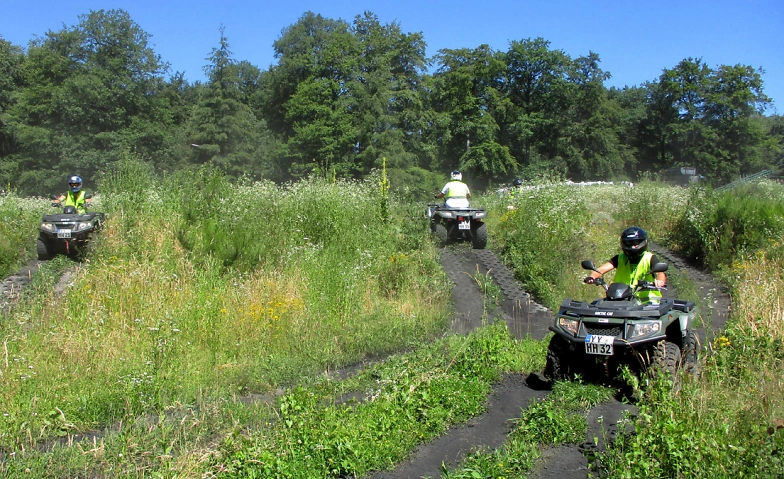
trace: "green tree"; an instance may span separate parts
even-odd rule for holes
[[[441,116],[437,124],[438,138],[442,161],[441,165],[442,170],[458,169],[465,170],[474,175],[474,184],[481,177],[488,179],[509,176],[517,169],[518,164],[503,141],[506,116],[510,106],[507,96],[500,88],[504,80],[506,66],[501,57],[486,44],[475,49],[441,50],[436,57],[441,66],[434,75],[432,105]]]
[[[99,10],[81,16],[79,25],[56,32],[50,31],[44,37],[31,42],[24,66],[25,81],[29,86],[21,91],[10,115],[16,137],[22,146],[23,170],[20,179],[21,190],[40,192],[40,188],[62,188],[62,176],[75,173],[89,177],[128,150],[133,151],[143,159],[150,160],[165,151],[171,138],[171,120],[168,114],[168,107],[158,94],[164,86],[163,75],[167,67],[148,45],[149,36],[122,10]]]
[[[24,61],[24,54],[21,48],[5,40],[0,35],[0,156],[3,160],[0,170],[0,189],[4,189],[6,185],[12,183],[19,173],[16,159],[12,158],[17,151],[19,146],[12,131],[12,125],[9,125],[9,110],[14,102],[14,97],[23,86],[22,66]]]
[[[531,172],[554,171],[566,172],[566,164],[563,158],[563,144],[560,140],[567,124],[572,86],[568,80],[568,75],[572,63],[570,57],[561,50],[550,50],[550,43],[542,38],[512,41],[508,50],[505,54],[506,74],[505,91],[514,107],[510,109],[508,137],[510,150],[515,158]]]
[[[280,169],[293,177],[301,177],[317,169],[327,174],[354,152],[357,140],[350,112],[355,104],[349,93],[349,82],[357,66],[357,59],[361,51],[360,46],[349,30],[349,26],[345,21],[328,19],[307,11],[295,25],[287,27],[273,45],[278,64],[272,67],[264,78],[264,109],[269,127],[282,141]]]
[[[382,25],[376,16],[367,11],[362,16],[355,17],[351,30],[361,49],[358,58],[358,67],[348,84],[350,93],[354,100],[353,120],[357,134],[357,174],[364,174],[372,168],[381,166],[381,159],[386,158],[387,168],[405,170],[418,165],[423,127],[423,93],[420,88],[422,75],[425,69],[425,44],[421,33],[405,34],[398,23]]]
[[[710,173],[714,176],[726,181],[737,175],[754,173],[771,165],[764,165],[759,150],[765,141],[765,127],[754,119],[762,114],[770,103],[770,99],[763,93],[763,83],[760,73],[750,66],[740,65],[731,66],[723,65],[716,70],[706,95],[705,122],[715,132],[717,156],[720,160]]]
[[[256,101],[260,90],[261,71],[247,62],[237,62],[233,60],[225,30],[221,26],[219,47],[213,49],[208,59],[210,63],[204,68],[209,82],[196,88],[197,96],[186,126],[187,143],[190,147],[189,163],[197,164],[214,163],[229,175],[236,178],[245,174],[257,178],[266,172],[265,156],[269,141],[263,121],[259,120],[251,105]]]
[[[626,147],[619,142],[618,133],[620,121],[620,108],[618,104],[610,100],[608,91],[603,84],[611,75],[601,69],[599,55],[590,51],[588,56],[576,58],[570,75],[570,82],[574,85],[571,95],[571,109],[569,113],[571,123],[565,126],[564,134],[568,141],[568,153],[566,157],[569,176],[578,179],[611,179],[623,176],[627,163],[633,162],[632,156]]]

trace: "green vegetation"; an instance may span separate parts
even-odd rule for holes
[[[25,48],[0,40],[0,182],[24,194],[48,195],[61,189],[67,176],[81,174],[88,189],[96,188],[96,175],[132,152],[158,174],[171,175],[189,167],[213,164],[235,179],[270,180],[278,183],[316,176],[360,179],[383,167],[384,160],[393,189],[425,199],[441,182],[445,173],[455,168],[463,169],[475,190],[512,181],[516,177],[531,179],[555,174],[574,179],[625,179],[636,181],[688,165],[717,186],[742,175],[780,167],[784,129],[781,115],[762,116],[772,103],[764,92],[761,71],[745,64],[709,66],[699,58],[686,58],[639,86],[617,89],[604,86],[611,73],[602,69],[600,53],[588,52],[574,58],[542,38],[513,39],[505,51],[482,46],[440,50],[432,59],[425,56],[426,37],[420,32],[407,32],[395,22],[385,24],[372,12],[362,12],[349,21],[306,12],[292,25],[284,26],[272,47],[277,62],[266,70],[234,57],[223,28],[215,33],[216,47],[206,53],[206,81],[190,82],[155,53],[149,35],[124,10],[97,10],[81,15],[77,24],[42,33]]]
[[[52,213],[50,202],[39,198],[21,198],[14,194],[0,192],[0,277],[5,277],[16,272],[26,258],[32,257],[35,250],[35,241],[42,215]]]
[[[555,384],[552,393],[546,399],[533,403],[523,411],[504,448],[492,451],[478,451],[468,456],[459,469],[452,471],[444,471],[443,479],[470,479],[478,477],[523,477],[535,467],[542,446],[584,443],[586,431],[586,414],[588,409],[609,399],[612,390],[606,388],[574,382],[564,382]]]
[[[0,451],[6,456],[0,470],[7,477],[109,476],[114,477],[344,477],[392,467],[418,445],[481,412],[491,385],[504,374],[541,371],[548,341],[513,340],[503,323],[492,323],[467,336],[447,336],[449,287],[428,232],[421,206],[384,194],[384,173],[365,181],[309,179],[287,185],[247,181],[232,184],[214,168],[184,171],[160,181],[142,162],[122,160],[102,178],[100,205],[109,218],[95,250],[57,294],[55,284],[71,262],[61,257],[45,264],[0,326],[4,360],[0,361]],[[784,332],[781,325],[781,226],[769,214],[778,211],[783,186],[767,182],[745,190],[699,192],[654,184],[574,187],[544,182],[514,197],[514,209],[507,209],[508,198],[491,195],[477,198],[488,208],[492,244],[531,291],[553,303],[565,297],[595,298],[598,290],[582,283],[581,258],[605,259],[617,251],[617,233],[633,221],[649,229],[653,239],[684,252],[698,250],[697,241],[718,246],[703,256],[715,263],[733,291],[733,318],[715,342],[705,346],[700,378],[684,381],[675,394],[662,378],[657,382],[636,381],[639,415],[627,420],[637,434],[621,437],[599,457],[603,468],[591,473],[603,477],[707,477],[776,477],[784,472],[778,453],[784,445],[782,379]],[[552,394],[523,410],[504,448],[474,451],[459,468],[443,473],[449,478],[523,476],[537,466],[542,447],[585,441],[585,411],[613,393],[606,388],[574,382],[556,384]],[[485,297],[489,317],[500,294],[489,276],[476,272],[474,279]],[[44,201],[22,201],[10,193],[3,203],[24,210],[18,217],[38,218]],[[330,371],[369,359],[374,363],[343,379]],[[764,224],[768,227],[765,242],[747,226]],[[700,235],[688,234],[694,218],[701,218]],[[653,203],[658,214],[646,216],[643,204]],[[697,208],[723,214],[694,215]],[[681,278],[683,291],[695,291]]]

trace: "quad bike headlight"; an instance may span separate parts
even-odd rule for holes
[[[451,218],[453,217],[453,213],[448,211],[441,211],[441,216],[445,218]]]
[[[577,320],[564,317],[558,317],[559,326],[563,329],[570,332],[575,335],[577,334],[579,325],[579,321]]]
[[[49,232],[54,233],[56,232],[56,227],[51,223],[42,223],[40,227],[42,227],[40,228]]]
[[[78,223],[75,225],[74,232],[77,232],[85,230],[89,228],[91,224],[87,223]]]
[[[475,214],[475,218],[481,218],[485,216],[487,214],[484,212],[476,212]]]
[[[639,337],[657,333],[661,331],[661,321],[651,321],[647,322],[643,322],[634,324],[634,328],[629,339],[633,339]]]

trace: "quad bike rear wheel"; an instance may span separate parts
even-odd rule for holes
[[[685,372],[695,377],[699,377],[699,355],[700,344],[699,339],[695,331],[689,330],[688,334],[684,341],[684,345],[682,349],[682,354],[683,368]]]
[[[435,224],[434,231],[438,239],[441,246],[446,245],[448,240],[448,233],[447,229],[445,225],[439,222]]]
[[[474,249],[485,249],[488,239],[486,224],[482,223],[478,227],[474,229],[472,236],[472,245]]]

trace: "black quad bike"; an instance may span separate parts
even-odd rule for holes
[[[94,233],[101,229],[104,218],[104,213],[90,212],[83,214],[78,213],[75,207],[66,205],[61,213],[43,216],[39,229],[39,235],[37,241],[37,255],[39,260],[47,260],[58,254],[64,254],[70,257],[78,257],[85,253]],[[51,206],[61,207],[60,203],[54,201]],[[93,195],[86,195],[85,199],[90,199]]]
[[[431,232],[435,233],[442,245],[457,241],[471,241],[473,249],[485,249],[488,239],[486,226],[482,219],[486,217],[486,210],[477,208],[453,208],[437,204],[429,204],[427,210],[427,215],[429,219]]]
[[[601,277],[593,283],[605,287],[606,297],[592,302],[565,300],[560,307],[553,324],[549,329],[555,333],[549,344],[544,374],[549,380],[570,379],[578,374],[588,380],[613,381],[623,365],[638,374],[650,371],[656,374],[667,371],[674,379],[677,371],[681,366],[689,373],[697,375],[697,355],[699,344],[694,323],[696,312],[694,303],[670,298],[662,298],[657,302],[643,302],[634,294],[643,290],[662,289],[649,282],[641,282],[634,288],[624,283],[613,283],[608,286]],[[668,267],[666,263],[657,263],[651,267],[651,272],[665,272]],[[597,271],[592,261],[586,260],[581,263],[584,269]]]

